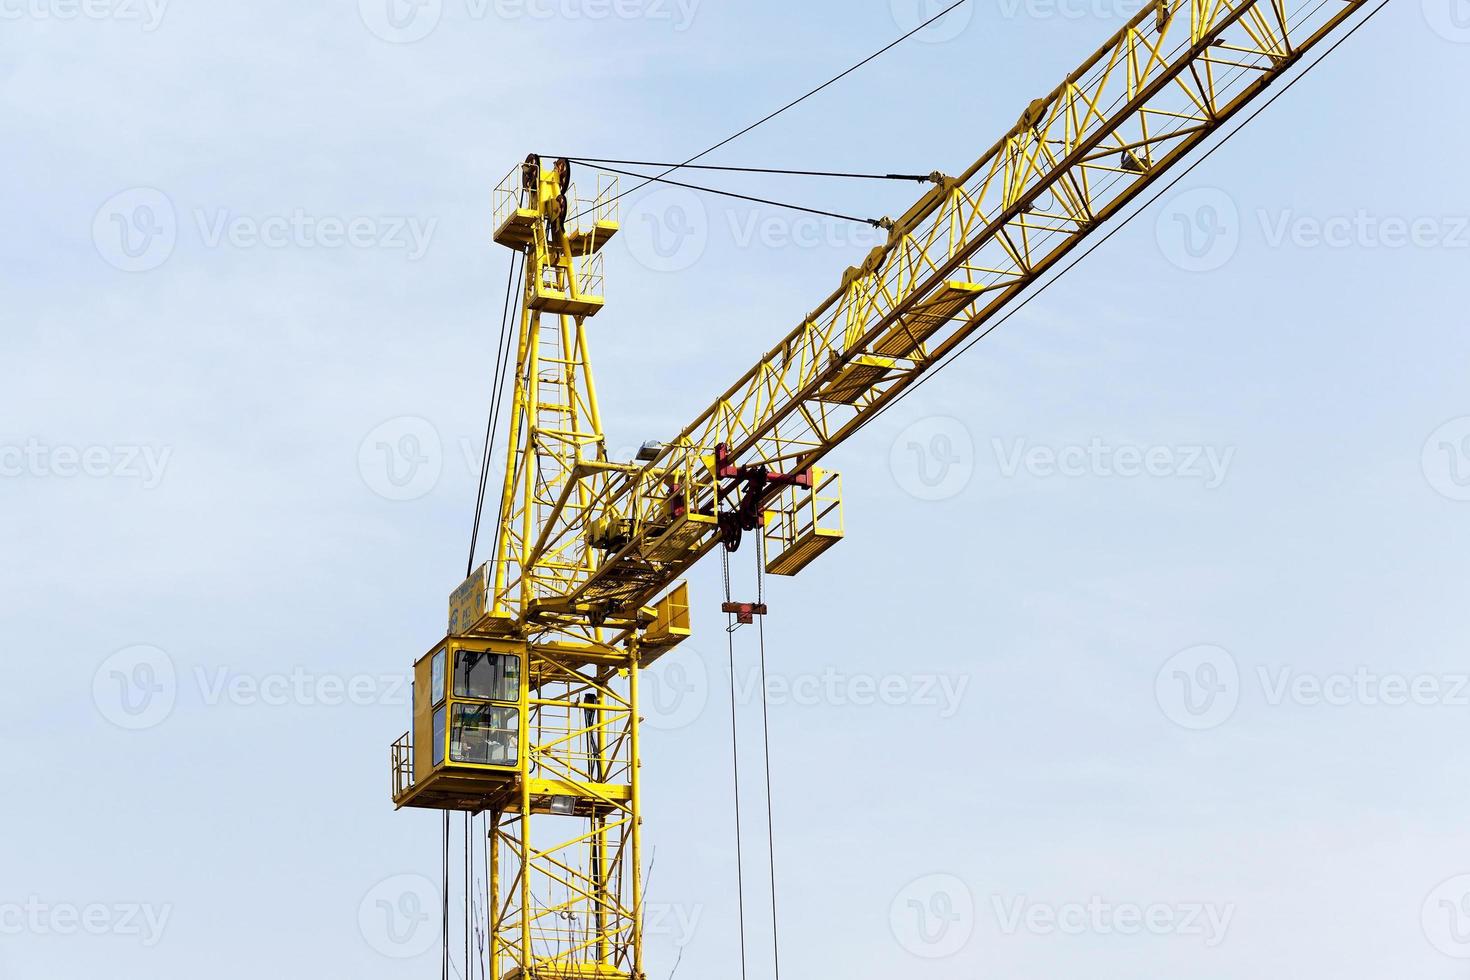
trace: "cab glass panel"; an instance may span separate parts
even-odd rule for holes
[[[518,761],[519,712],[516,707],[456,702],[452,704],[453,713],[450,729],[451,762],[495,766],[515,766]]]
[[[517,703],[519,699],[519,684],[520,658],[516,655],[466,650],[456,651],[454,674],[454,697]]]

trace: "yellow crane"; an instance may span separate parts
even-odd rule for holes
[[[448,631],[415,665],[412,730],[391,746],[395,805],[487,815],[489,977],[643,979],[644,874],[640,795],[639,675],[690,635],[689,598],[680,576],[708,552],[754,538],[767,573],[793,576],[842,538],[840,477],[817,464],[924,374],[985,332],[1014,299],[1349,20],[1364,0],[1308,0],[1289,12],[1287,0],[1155,0],[1050,92],[1027,106],[1015,126],[958,176],[932,175],[933,186],[902,216],[882,223],[889,237],[735,383],[668,442],[646,444],[633,462],[609,459],[591,366],[589,327],[602,307],[604,246],[618,233],[616,178],[602,173],[584,194],[572,185],[571,163],[528,158],[495,191],[494,240],[519,254],[523,272],[515,328],[507,458],[494,534],[494,553],[451,596]],[[726,602],[725,611],[744,621],[765,612],[759,602]]]

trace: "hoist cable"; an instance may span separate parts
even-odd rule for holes
[[[1225,145],[1384,9],[1391,0],[1381,2],[1270,97],[1172,179],[1052,276],[993,323],[949,353],[937,364],[863,421],[859,428],[866,426],[897,404],[961,355],[983,340],[1019,312],[1176,186],[1181,181]]]
[[[471,823],[472,815],[466,810],[463,822],[464,844],[464,886],[463,891],[464,913],[464,963],[463,974],[466,980],[472,980],[470,952],[471,948],[471,862],[472,856]]]
[[[741,978],[745,980],[747,973],[747,951],[743,873],[743,845],[737,712],[737,686],[733,637],[734,627],[734,614],[728,614],[727,631],[728,658],[731,682],[730,693],[730,713],[732,764],[734,785],[734,811],[737,869],[737,893],[740,946]],[[729,561],[729,551],[721,549],[724,574],[725,600],[728,604],[731,600]]]
[[[441,894],[442,916],[442,941],[441,980],[449,980],[450,971],[449,908],[449,845],[450,813],[445,809],[442,813],[443,822],[442,849],[442,883]]]
[[[500,404],[502,397],[504,375],[509,345],[509,307],[513,293],[512,282],[520,282],[516,277],[517,255],[513,252],[508,270],[500,331],[497,338],[495,367],[492,373],[492,396],[487,422],[477,496],[466,573],[467,577],[473,573],[476,548],[483,513]]]
[[[696,191],[718,195],[810,214],[881,227],[883,222],[878,219],[859,217],[802,206],[723,190],[666,179],[661,176],[652,176],[605,166],[598,168],[625,176],[646,177],[644,184],[657,182]]]
[[[897,39],[811,90],[728,137],[695,154],[676,166],[670,167],[658,176],[665,177],[676,170],[689,165],[741,137],[803,102],[863,67],[945,16],[969,0],[955,0],[940,11]],[[600,202],[591,210],[631,193],[648,184],[652,180],[646,180],[627,191],[621,192],[607,202]],[[589,212],[585,210],[573,216],[573,220]]]
[[[769,706],[764,627],[765,616],[757,616],[758,632],[763,745],[763,760],[766,800],[767,832],[772,918],[772,933],[774,974],[775,980],[779,980],[779,918],[777,900],[776,865],[774,847],[773,810],[770,753]],[[764,569],[766,562],[766,536],[762,533],[757,536],[757,603],[764,603]]]
[[[931,174],[866,173],[810,170],[703,164],[686,164],[682,165],[658,162],[567,156],[568,162],[589,165],[609,164],[614,165],[661,168],[680,169],[799,176],[827,177],[850,179],[885,180],[915,182],[931,182]],[[549,153],[542,156],[554,156]]]

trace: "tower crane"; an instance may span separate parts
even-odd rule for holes
[[[412,730],[391,746],[392,797],[397,806],[485,814],[488,830],[488,977],[643,980],[643,890],[639,675],[691,634],[688,587],[680,577],[706,554],[754,540],[768,574],[795,575],[843,538],[840,476],[821,467],[824,457],[930,371],[989,329],[1018,296],[1351,19],[1365,0],[1153,0],[1049,93],[1026,106],[1015,125],[958,176],[932,175],[930,188],[902,216],[881,222],[888,235],[759,360],[670,439],[645,445],[633,461],[609,459],[591,363],[591,327],[603,305],[604,248],[619,232],[617,178],[599,173],[590,189],[573,186],[571,163],[530,156],[494,190],[494,238],[522,269],[512,343],[508,449],[495,523],[493,554],[450,595],[448,630],[415,665]],[[725,611],[744,622],[765,612],[759,603],[726,602]],[[960,117],[963,92],[939,92]]]

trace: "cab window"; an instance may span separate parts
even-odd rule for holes
[[[480,765],[513,766],[518,762],[519,713],[517,708],[483,705],[454,703],[450,730],[451,762]]]
[[[446,651],[441,649],[434,656],[431,666],[431,705],[437,705],[445,699],[445,681]]]
[[[445,756],[446,716],[446,709],[443,705],[433,711],[432,720],[433,732],[432,736],[433,758],[433,766],[436,768],[443,764]]]
[[[461,650],[456,652],[454,672],[454,696],[482,700],[492,700],[506,702],[519,702],[520,672],[520,660],[519,656],[485,652]]]

